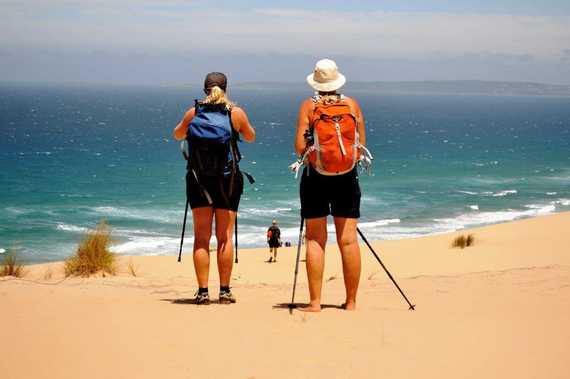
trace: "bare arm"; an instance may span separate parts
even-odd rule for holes
[[[254,142],[256,138],[256,133],[254,128],[250,124],[246,113],[241,108],[237,107],[233,107],[231,115],[233,128],[240,133],[244,140],[248,142]]]
[[[307,147],[304,135],[306,131],[310,130],[310,122],[309,115],[313,108],[313,104],[311,99],[307,99],[301,104],[298,115],[297,128],[295,140],[295,149],[298,155],[303,155]]]
[[[190,123],[195,114],[195,110],[196,109],[192,108],[186,112],[183,118],[175,128],[173,132],[173,135],[176,140],[182,140],[186,138],[186,134],[187,132],[188,126]]]

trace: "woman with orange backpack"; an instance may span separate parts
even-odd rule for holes
[[[333,216],[336,232],[336,239],[341,253],[346,296],[343,308],[347,310],[354,310],[356,306],[356,298],[361,272],[361,261],[356,229],[360,213],[360,199],[361,195],[357,172],[357,163],[367,151],[364,147],[366,141],[364,120],[360,107],[356,101],[337,92],[345,83],[346,79],[339,71],[335,61],[324,59],[317,62],[314,72],[307,77],[307,83],[316,90],[316,94],[302,103],[299,110],[295,145],[296,152],[303,157],[304,168],[300,186],[301,216],[306,222],[306,264],[310,295],[310,304],[301,310],[315,312],[321,311],[321,294],[324,265],[324,255],[327,238],[327,218],[329,214]]]

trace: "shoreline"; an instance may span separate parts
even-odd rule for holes
[[[570,211],[556,211],[549,214],[551,205],[538,209],[530,209],[523,212],[528,214],[513,219],[499,220],[493,222],[478,224],[455,230],[430,231],[424,234],[412,235],[408,232],[414,231],[414,227],[406,226],[407,233],[405,237],[394,237],[397,233],[393,235],[389,234],[383,239],[377,239],[375,229],[388,229],[395,226],[397,229],[401,219],[384,219],[373,221],[363,221],[358,225],[369,241],[378,242],[413,240],[454,234],[455,233],[468,233],[469,231],[499,225],[562,214],[570,213]],[[150,248],[154,246],[159,246],[165,242],[152,241],[152,237],[142,237],[149,240],[147,246],[136,240],[127,240],[114,243],[111,247],[111,251],[119,256],[135,257],[168,256],[175,253],[164,252],[162,247]],[[295,248],[298,237],[298,226],[281,228],[284,242],[288,240]],[[252,233],[244,229],[240,234],[240,251],[259,250],[265,249],[265,241],[259,246],[252,246],[243,247],[243,241],[251,237]],[[27,257],[22,261],[25,266],[61,262],[63,258],[41,259],[31,259]],[[168,244],[174,246],[168,250],[178,250],[180,237],[169,237],[161,235],[158,240],[169,240]],[[58,223],[59,232],[72,231],[70,232],[85,234],[89,228],[73,226],[72,230],[63,229]],[[191,249],[193,238],[192,234],[188,232],[185,239],[185,251]],[[334,240],[334,224],[328,224],[329,234],[329,243]],[[129,253],[139,245],[143,253],[135,254]],[[78,237],[68,255],[72,255],[80,239]],[[450,223],[457,218],[445,218],[438,221]],[[119,227],[118,232],[121,237],[126,229]],[[211,242],[211,246],[216,246],[214,237]],[[424,226],[420,226],[416,229],[424,229]],[[548,208],[549,212],[540,211]],[[431,229],[437,229],[434,224]],[[117,233],[113,227],[113,234]],[[7,252],[11,249],[2,249]],[[490,212],[494,213],[505,213],[503,212]],[[265,239],[265,233],[261,233]],[[1,258],[4,253],[0,253]]]
[[[556,228],[565,223],[570,227],[570,212],[560,212],[558,213],[464,229],[456,231],[396,240],[370,240],[371,244],[379,254],[388,256],[400,270],[400,277],[409,277],[422,274],[422,270],[435,275],[446,273],[452,273],[455,268],[458,273],[479,272],[487,270],[486,261],[482,259],[480,250],[486,250],[487,259],[492,256],[496,260],[488,262],[490,267],[497,269],[508,269],[539,265],[548,265],[550,261],[561,259],[570,266],[570,254],[567,261],[564,255],[552,254],[514,256],[512,251],[505,245],[518,243],[516,233],[523,229],[529,241],[526,245],[538,248],[538,246],[552,245],[548,252],[557,252],[557,243],[550,243],[537,240],[544,232],[535,233],[533,228],[541,226],[543,220],[556,224]],[[469,252],[476,256],[466,264],[462,264],[451,256],[459,265],[446,264],[437,269],[428,264],[425,259],[406,262],[408,256],[417,254],[418,247],[439,255],[446,250],[455,251],[462,253]],[[116,255],[120,267],[127,265],[131,262],[145,266],[152,261],[164,261],[164,265],[171,261],[176,262],[177,252],[172,254],[159,253],[155,255]],[[238,254],[240,259],[245,256],[248,260],[263,261],[268,254],[268,248],[264,247],[240,248]],[[54,261],[41,263],[24,264],[29,274],[37,278],[41,269],[48,268],[57,270],[63,266],[64,261]],[[455,236],[473,234],[475,238],[475,245],[464,249],[451,249],[450,245]],[[296,254],[297,245],[279,248],[279,255],[289,257]],[[339,251],[335,241],[329,238],[327,242],[326,253],[339,255]],[[191,242],[187,242],[184,247],[182,258],[183,262],[191,261]],[[371,253],[359,236],[359,243],[363,259]],[[211,274],[215,274],[217,267],[215,263],[215,252],[212,252]],[[493,235],[500,236],[502,243],[490,243]],[[119,269],[118,276],[122,276],[126,270]],[[446,258],[441,256],[427,258],[439,259]],[[501,248],[505,248],[505,254],[501,254]],[[234,270],[239,267],[239,263],[234,265]],[[519,262],[522,266],[516,266],[515,262]],[[261,257],[255,260],[254,256]]]

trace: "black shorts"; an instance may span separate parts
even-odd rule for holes
[[[224,176],[222,180],[216,177],[204,177],[200,178],[200,183],[208,193],[213,201],[210,205],[206,197],[192,172],[188,171],[186,177],[186,188],[187,196],[191,209],[203,207],[212,207],[215,209],[228,209],[233,211],[237,211],[243,190],[243,174],[238,170],[234,177],[234,185],[232,195],[229,197],[229,190],[231,179],[231,175]],[[224,192],[226,196],[224,198]]]
[[[319,174],[316,170],[309,166],[304,169],[300,185],[301,216],[306,219],[325,217],[329,214],[333,216],[349,218],[360,218],[360,203],[361,193],[356,168],[350,172],[342,175],[334,176],[327,176]]]
[[[270,239],[268,243],[270,248],[276,248],[280,247],[280,245],[279,240],[272,240]]]

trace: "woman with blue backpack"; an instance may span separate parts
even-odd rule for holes
[[[215,235],[217,242],[217,259],[220,284],[219,303],[235,303],[236,300],[230,289],[230,281],[233,264],[233,256],[232,233],[243,188],[243,176],[239,169],[238,163],[241,158],[237,143],[240,138],[248,142],[253,142],[256,136],[254,128],[250,124],[245,111],[231,102],[226,95],[227,79],[223,73],[213,72],[207,75],[204,82],[204,90],[206,97],[200,101],[196,100],[195,106],[189,109],[174,130],[174,139],[188,141],[188,151],[185,155],[188,161],[186,180],[187,201],[192,211],[194,233],[193,260],[199,288],[194,299],[195,304],[209,304],[208,280],[210,259],[209,248],[213,225],[215,219]]]

